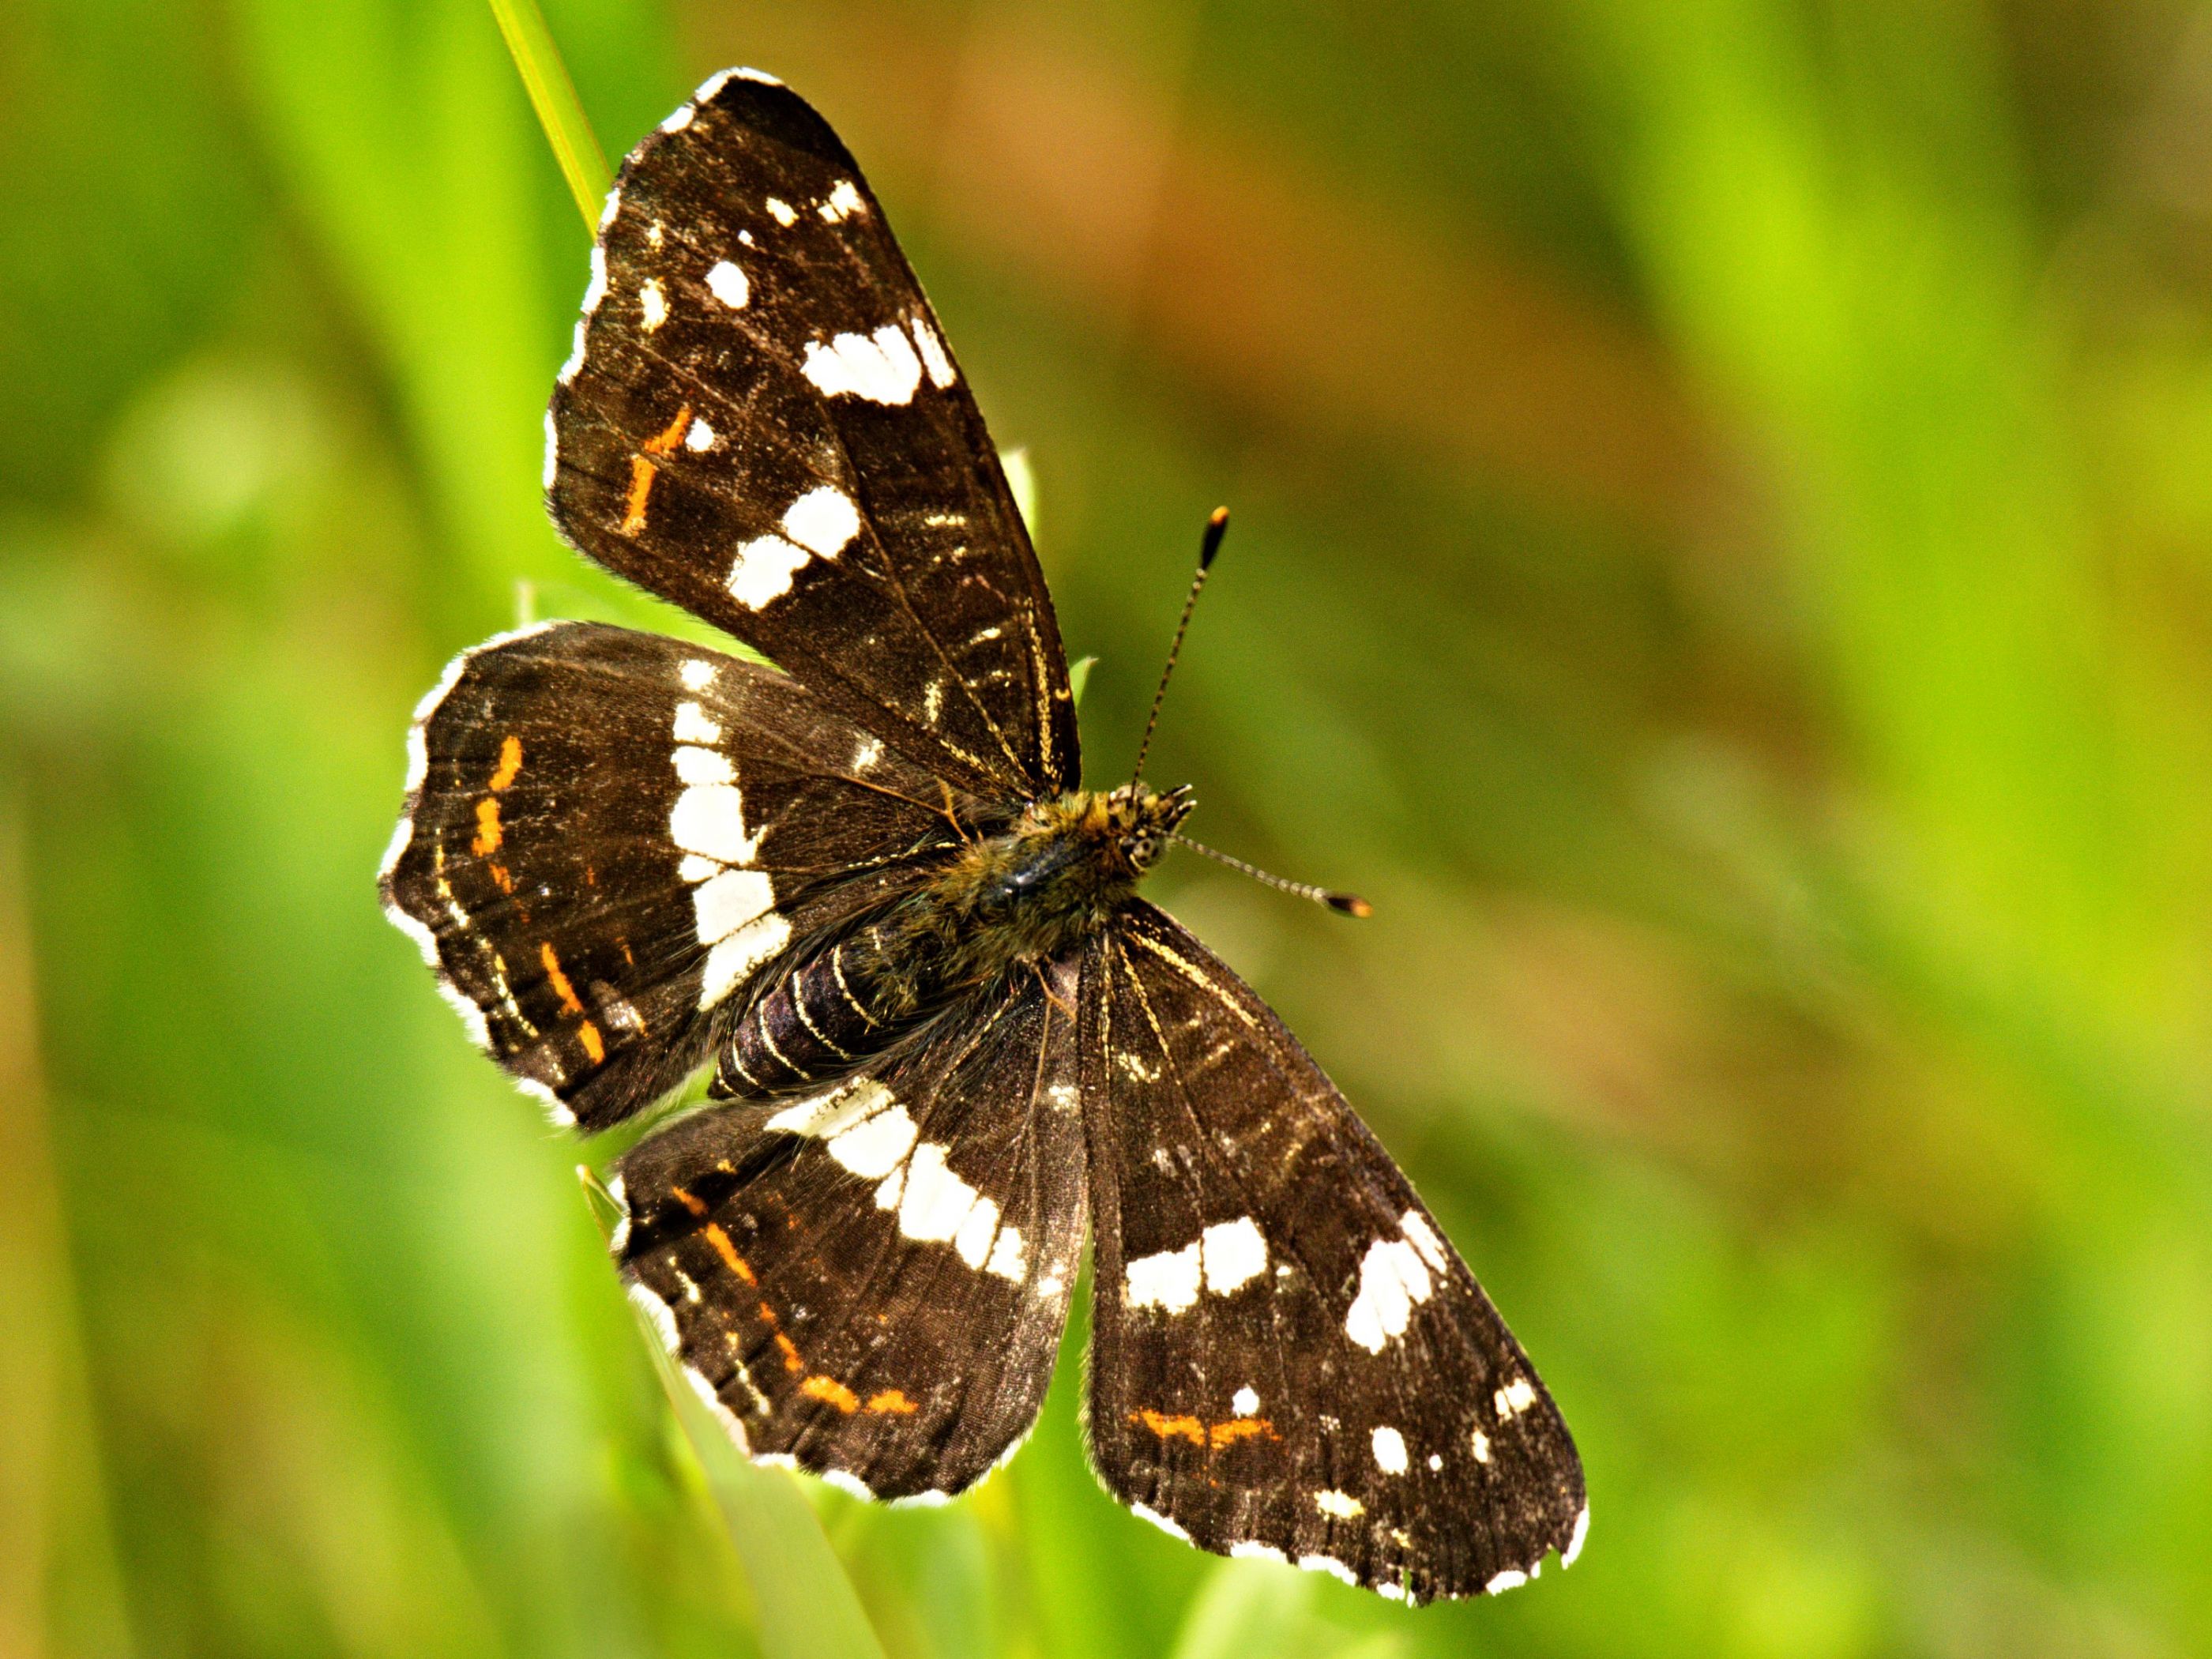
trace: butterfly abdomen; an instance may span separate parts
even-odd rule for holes
[[[748,1008],[723,1046],[716,1081],[717,1093],[745,1098],[811,1087],[848,1075],[868,1060],[880,1054],[921,1023],[945,999],[924,977],[890,958],[890,942],[879,925],[859,930],[819,950],[767,988]]]

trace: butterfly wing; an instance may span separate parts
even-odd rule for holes
[[[1099,1475],[1115,1496],[1207,1550],[1286,1559],[1416,1601],[1504,1589],[1534,1574],[1547,1552],[1577,1548],[1586,1513],[1581,1466],[1565,1427],[1523,1352],[1396,1167],[1270,1009],[1186,931],[1149,904],[1133,903],[1087,952],[1083,988],[1083,1086],[1097,1266],[1090,1399],[1090,1440]]]
[[[574,356],[562,371],[548,418],[547,491],[555,521],[579,550],[772,657],[823,700],[918,763],[975,793],[1028,799],[1072,787],[1079,768],[1066,661],[1048,591],[980,413],[915,276],[851,155],[811,106],[776,82],[739,70],[716,77],[631,154],[603,218]]]
[[[489,641],[459,658],[419,709],[410,738],[410,797],[380,876],[386,910],[418,943],[479,1043],[565,1121],[599,1129],[650,1103],[706,1060],[718,1030],[717,1016],[790,941],[801,939],[921,880],[948,833],[939,784],[775,671],[670,639],[600,625],[562,623]]]
[[[1034,1421],[1052,1370],[1078,1266],[1085,1222],[1071,963],[1020,977],[952,1013],[922,1042],[826,1095],[782,1108],[738,1104],[695,1112],[650,1137],[619,1160],[617,1191],[626,1213],[614,1245],[623,1276],[693,1381],[752,1456],[787,1462],[875,1498],[919,1499],[961,1492],[1005,1459]]]

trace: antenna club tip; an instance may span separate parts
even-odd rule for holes
[[[1352,917],[1364,919],[1372,916],[1373,908],[1368,901],[1355,895],[1345,893],[1332,893],[1326,896],[1324,902],[1333,909]]]
[[[1208,517],[1201,544],[1200,565],[1201,571],[1208,569],[1218,554],[1229,521],[1229,510],[1224,505],[1216,507]]]

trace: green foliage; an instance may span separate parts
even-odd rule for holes
[[[21,0],[0,30],[0,1652],[71,1654],[1156,1656],[2177,1654],[2212,1650],[2212,1173],[2204,1110],[2212,1066],[2212,292],[2203,276],[2203,17],[2149,0],[1709,0],[994,7],[545,0],[590,126],[618,153],[714,66],[756,60],[820,100],[871,168],[1025,485],[1073,653],[1097,658],[1083,706],[1096,775],[1120,775],[1207,508],[1237,513],[1148,770],[1197,784],[1204,840],[1376,901],[1357,927],[1171,860],[1161,895],[1273,999],[1404,1160],[1533,1351],[1584,1445],[1595,1522],[1583,1560],[1497,1601],[1407,1613],[1313,1577],[1200,1557],[1115,1509],[1081,1464],[1078,1323],[1038,1431],[1006,1472],[949,1509],[884,1512],[740,1463],[672,1410],[572,1183],[578,1152],[489,1073],[373,898],[410,707],[448,655],[529,609],[701,632],[562,550],[538,507],[539,415],[586,278],[582,227],[488,8],[475,0]]]

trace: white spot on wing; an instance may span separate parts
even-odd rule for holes
[[[968,1266],[979,1270],[983,1267],[997,1233],[998,1206],[988,1198],[978,1198],[963,1218],[952,1240],[955,1251]]]
[[[840,179],[818,210],[821,218],[834,224],[865,210],[865,202],[851,181]]]
[[[659,125],[659,130],[665,134],[673,134],[683,131],[690,125],[696,115],[696,105],[687,103],[665,118]]]
[[[1206,1228],[1200,1236],[1200,1244],[1206,1289],[1216,1294],[1229,1295],[1264,1272],[1267,1261],[1267,1245],[1254,1220],[1249,1216]]]
[[[1502,1420],[1509,1419],[1534,1403],[1535,1397],[1534,1388],[1526,1377],[1516,1377],[1507,1385],[1496,1392],[1493,1402],[1498,1417]]]
[[[726,584],[732,595],[748,608],[756,611],[790,591],[793,575],[811,556],[807,551],[779,536],[770,535],[749,540],[738,548]]]
[[[918,1127],[903,1106],[893,1105],[889,1109],[878,1111],[836,1134],[828,1142],[827,1150],[836,1161],[852,1173],[873,1181],[888,1174],[905,1159],[917,1139]]]
[[[1484,1593],[1494,1595],[1528,1583],[1528,1574],[1517,1570],[1507,1569],[1495,1575],[1484,1585]]]
[[[1388,1340],[1402,1335],[1408,1325],[1413,1307],[1429,1299],[1434,1287],[1427,1264],[1414,1247],[1401,1240],[1378,1240],[1370,1245],[1361,1263],[1360,1288],[1346,1316],[1344,1329],[1351,1340],[1371,1352],[1379,1353]]]
[[[805,1099],[774,1115],[764,1126],[768,1130],[818,1138],[830,1138],[870,1115],[896,1103],[890,1091],[875,1079],[863,1079]]]
[[[1275,1547],[1256,1540],[1250,1540],[1232,1543],[1227,1553],[1231,1559],[1261,1559],[1287,1564],[1287,1559],[1283,1551]]]
[[[702,1010],[717,1004],[749,971],[779,951],[789,938],[789,924],[781,916],[770,911],[713,945],[703,970],[700,1005]]]
[[[706,715],[700,702],[687,700],[677,703],[672,726],[672,734],[679,743],[713,744],[720,742],[723,734],[721,726]],[[711,665],[694,660],[684,665],[684,672],[686,684],[695,690],[701,689],[714,678]],[[704,670],[703,677],[698,684],[693,685],[691,676],[693,669]]]
[[[695,417],[685,436],[685,447],[695,453],[710,449],[715,441],[715,434],[705,420]]]
[[[771,197],[765,200],[766,209],[779,224],[787,227],[795,222],[797,212],[787,203],[776,198]]]
[[[688,659],[680,665],[679,677],[685,689],[696,691],[704,690],[713,684],[716,672],[714,665],[702,659]],[[690,706],[695,716],[698,712],[697,704]],[[679,709],[679,720],[683,712]]]
[[[1377,1466],[1389,1474],[1400,1475],[1406,1473],[1409,1466],[1407,1449],[1401,1434],[1396,1428],[1385,1425],[1374,1430],[1371,1439],[1373,1455]]]
[[[1409,1210],[1401,1218],[1401,1229],[1407,1239],[1411,1242],[1430,1267],[1440,1273],[1445,1270],[1446,1256],[1445,1249],[1425,1218],[1417,1211]]]
[[[821,557],[835,557],[856,537],[861,523],[853,501],[834,487],[820,485],[798,498],[786,512],[781,521],[785,536],[793,543]]]
[[[1488,1464],[1491,1454],[1489,1438],[1480,1429],[1473,1431],[1471,1437],[1472,1450],[1478,1463]]]
[[[1019,1229],[1012,1226],[1002,1226],[999,1232],[989,1258],[984,1265],[984,1270],[1015,1283],[1020,1283],[1028,1274],[1024,1237]]]
[[[1427,1467],[1431,1472],[1440,1472],[1443,1467],[1443,1457],[1437,1454],[1431,1454],[1427,1460]]]
[[[934,1142],[918,1146],[909,1162],[899,1214],[899,1228],[903,1237],[920,1242],[950,1242],[955,1237],[976,1201],[976,1191],[946,1166],[945,1147]]]
[[[1316,1509],[1325,1515],[1341,1519],[1355,1519],[1364,1514],[1364,1505],[1360,1500],[1338,1490],[1329,1489],[1316,1492],[1314,1499]]]
[[[1587,1534],[1589,1516],[1588,1506],[1586,1503],[1577,1517],[1568,1546],[1562,1554],[1562,1568],[1571,1566],[1582,1550]]]
[[[855,396],[890,406],[909,404],[923,374],[922,364],[905,334],[896,325],[885,325],[869,336],[842,332],[827,343],[808,342],[801,371],[823,396]]]
[[[1126,1266],[1124,1297],[1132,1307],[1158,1306],[1174,1315],[1193,1307],[1198,1299],[1202,1273],[1200,1241],[1195,1240],[1179,1250],[1161,1252],[1129,1261]]]
[[[700,945],[714,945],[770,911],[775,898],[769,878],[757,870],[726,869],[693,889],[696,933]]]
[[[749,282],[741,269],[730,261],[723,260],[716,263],[707,273],[706,283],[711,294],[724,305],[732,309],[742,309],[748,304],[750,295]]]
[[[674,749],[672,757],[674,769],[680,781],[688,786],[711,784],[734,784],[736,774],[729,758],[714,750],[685,744]]]
[[[859,1477],[842,1469],[825,1468],[820,1472],[819,1477],[824,1483],[865,1501],[874,1502],[877,1496]]]
[[[1256,1393],[1249,1384],[1239,1389],[1232,1400],[1232,1410],[1237,1417],[1250,1417],[1258,1413],[1260,1400]]]
[[[669,827],[672,838],[680,851],[697,854],[726,865],[750,865],[757,855],[758,838],[747,834],[741,793],[735,784],[704,783],[684,789],[672,810]]]
[[[668,310],[665,289],[658,278],[648,278],[641,286],[639,292],[639,302],[642,326],[647,333],[657,331],[666,319]]]
[[[558,434],[553,414],[550,406],[544,415],[544,439],[542,472],[542,489],[551,491],[557,474],[558,462]]]
[[[954,384],[957,374],[942,343],[927,319],[917,315],[911,319],[910,327],[915,343],[932,383],[941,390]]]

